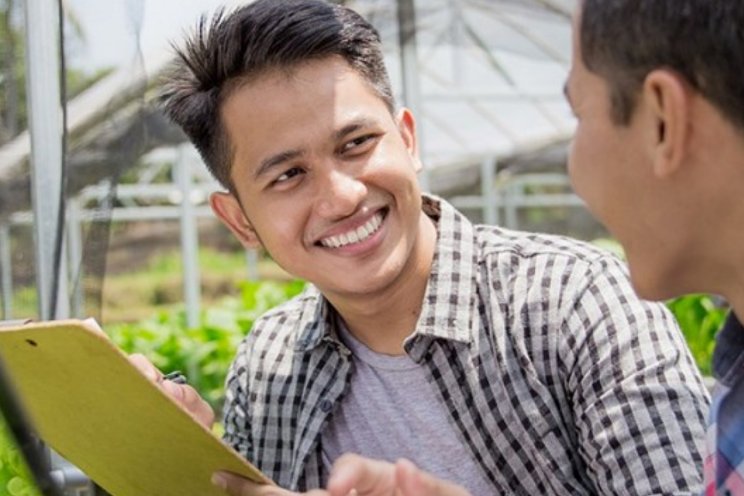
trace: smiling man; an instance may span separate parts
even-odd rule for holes
[[[413,116],[405,110],[395,120],[388,106],[341,56],[330,55],[319,60],[298,62],[289,74],[287,68],[268,68],[244,85],[244,89],[226,97],[220,112],[231,150],[233,164],[230,178],[233,192],[214,195],[211,199],[214,211],[248,247],[263,246],[280,266],[295,276],[311,281],[342,316],[356,337],[375,350],[392,355],[403,355],[403,341],[415,326],[429,273],[436,239],[435,225],[422,211],[422,201],[415,174],[421,167],[415,152],[415,134]],[[386,315],[378,311],[383,308],[390,309]]]
[[[162,93],[167,114],[185,130],[226,190],[210,198],[214,212],[247,247],[263,246],[283,269],[312,283],[304,294],[260,317],[239,349],[227,381],[224,438],[283,488],[305,491],[327,486],[333,495],[407,494],[416,486],[430,496],[440,490],[481,494],[678,494],[698,492],[707,396],[674,320],[662,305],[643,303],[635,297],[621,262],[589,246],[564,238],[473,225],[444,200],[420,192],[415,173],[420,169],[414,116],[405,108],[396,111],[376,31],[351,9],[314,0],[261,0],[200,26],[185,45]],[[221,473],[214,480],[233,494],[287,494],[286,490],[256,486]],[[463,487],[436,483],[407,462],[390,463],[402,458]]]

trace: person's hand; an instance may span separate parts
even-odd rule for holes
[[[408,460],[402,459],[393,464],[381,461],[368,459],[357,455],[347,454],[338,459],[334,465],[329,478],[328,489],[330,496],[346,496],[350,495],[363,496],[469,496],[468,491],[455,484],[435,477],[421,470]]]
[[[423,471],[407,460],[399,460],[394,464],[362,457],[358,455],[348,454],[341,457],[334,463],[328,483],[328,490],[317,489],[306,493],[297,493],[275,486],[257,483],[229,472],[216,472],[212,477],[212,483],[231,496],[471,496],[463,487],[436,477]]]
[[[330,475],[327,490],[315,490],[305,493],[297,493],[271,485],[262,485],[228,472],[218,472],[213,475],[212,482],[231,496],[470,496],[467,490],[458,485],[435,477],[418,468],[410,461],[402,459],[394,464],[366,458],[351,453],[339,458],[334,465]]]
[[[146,377],[159,386],[162,390],[176,401],[200,423],[209,429],[211,429],[214,419],[214,413],[208,403],[202,399],[194,388],[185,384],[178,384],[165,379],[163,373],[152,364],[144,355],[138,354],[133,354],[129,356],[130,362],[138,368]]]
[[[404,459],[398,461],[395,466],[396,472],[396,486],[400,492],[401,496],[470,496],[469,492],[462,487],[451,482],[440,479],[422,470],[409,461]]]
[[[302,496],[329,496],[328,492],[321,490],[315,490],[305,493],[298,493],[286,490],[274,485],[264,484],[259,484],[245,478],[229,472],[220,471],[215,473],[212,478],[212,483],[223,490],[230,496]]]

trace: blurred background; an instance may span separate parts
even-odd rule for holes
[[[261,254],[241,253],[239,246],[213,218],[206,205],[207,195],[217,187],[182,133],[166,121],[152,101],[160,77],[183,33],[193,28],[199,16],[222,6],[233,8],[241,2],[202,0],[66,0],[59,3],[60,41],[51,35],[49,25],[36,27],[45,33],[44,47],[57,43],[46,56],[62,55],[53,69],[40,49],[27,50],[28,31],[43,20],[27,19],[27,2],[1,0],[2,73],[0,88],[0,291],[3,318],[37,317],[41,305],[48,315],[94,316],[103,324],[137,320],[171,304],[185,304],[191,324],[205,304],[225,295],[239,280],[283,277]],[[413,109],[418,119],[425,169],[420,178],[424,189],[449,199],[474,220],[523,229],[562,233],[591,240],[606,235],[570,191],[564,171],[565,152],[574,124],[561,92],[570,59],[570,0],[428,0],[361,0],[345,2],[366,16],[379,29],[398,102]],[[61,109],[44,110],[39,103],[39,123],[61,120],[65,123],[40,136],[36,163],[31,152],[29,87],[47,94],[59,72]],[[41,199],[61,212],[42,232],[34,217],[33,182],[35,162]],[[44,72],[34,84],[29,60],[40,60]],[[40,291],[55,302],[38,301]],[[53,260],[39,267],[39,257]],[[48,252],[39,253],[41,240]],[[42,289],[39,277],[48,281]],[[56,1],[30,0],[42,4]],[[43,215],[58,215],[47,209]]]
[[[182,133],[167,121],[153,102],[160,77],[182,35],[194,26],[200,15],[224,6],[229,10],[244,2],[233,0],[0,0],[0,319],[94,317],[124,351],[145,353],[163,370],[182,370],[218,411],[222,400],[222,382],[235,348],[258,315],[302,290],[304,282],[292,280],[263,253],[245,251],[212,215],[205,200],[218,187]],[[570,65],[572,0],[350,0],[343,2],[368,18],[379,29],[398,103],[412,109],[417,118],[425,170],[419,176],[424,189],[448,199],[474,221],[501,225],[509,228],[562,234],[593,242],[622,256],[618,247],[572,192],[565,171],[566,152],[575,124],[561,91]],[[708,375],[714,335],[725,313],[725,305],[712,296],[698,295],[670,302],[702,371]],[[69,491],[88,495],[89,487]]]

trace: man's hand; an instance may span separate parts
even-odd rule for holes
[[[386,462],[368,459],[357,455],[347,454],[338,459],[334,465],[328,483],[328,491],[331,496],[345,496],[349,495],[366,496],[469,496],[468,492],[462,487],[450,482],[439,479],[421,470],[408,460],[399,460],[395,465]]]
[[[202,399],[194,388],[188,385],[175,383],[165,379],[163,373],[154,366],[144,355],[138,354],[129,355],[130,362],[138,368],[146,377],[159,386],[163,391],[174,399],[200,423],[210,429],[214,421],[214,414],[210,406]]]
[[[262,485],[228,472],[216,472],[211,481],[231,496],[470,496],[467,490],[455,484],[437,478],[421,470],[408,460],[400,460],[395,464],[374,460],[351,454],[347,454],[338,459],[333,468],[329,479],[327,491],[315,490],[302,494],[290,491],[271,485]]]
[[[396,476],[396,484],[401,496],[470,496],[469,492],[461,486],[445,480],[437,478],[430,474],[421,470],[408,460],[400,460],[395,464]]]
[[[227,472],[216,472],[212,478],[212,483],[226,492],[229,496],[301,496],[300,493],[289,491],[278,487],[274,485],[259,484],[237,475]],[[301,494],[305,496],[329,496],[328,492],[321,490],[314,490]]]

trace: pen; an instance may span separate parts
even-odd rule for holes
[[[167,380],[177,384],[187,384],[187,380],[185,375],[180,371],[176,370],[164,375],[162,379]]]

